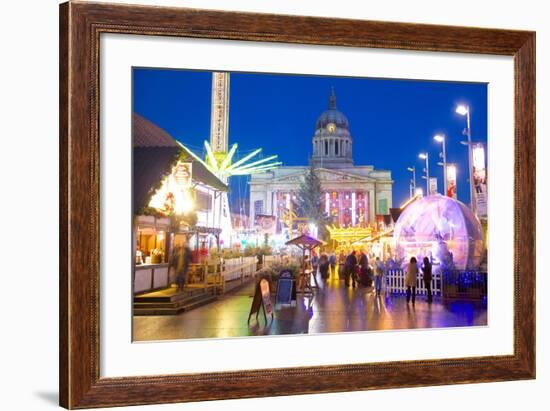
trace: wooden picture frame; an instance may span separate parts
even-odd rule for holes
[[[269,396],[528,379],[535,378],[535,32],[337,19],[212,11],[191,9],[71,2],[60,5],[60,308],[60,404],[67,409]],[[99,167],[99,54],[101,33],[110,33],[240,40],[446,52],[477,53],[513,56],[515,76],[515,166],[514,311],[514,355],[452,359],[408,361],[362,364],[171,375],[148,377],[100,378],[99,365],[100,342],[99,335]]]

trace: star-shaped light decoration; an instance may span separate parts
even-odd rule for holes
[[[233,163],[231,163],[239,144],[234,143],[226,155],[220,155],[214,152],[207,140],[204,143],[206,150],[206,159],[203,160],[182,144],[180,143],[186,150],[190,152],[193,157],[204,165],[214,174],[223,181],[227,182],[228,178],[232,176],[239,176],[255,174],[267,171],[281,166],[283,162],[277,161],[271,161],[277,159],[278,155],[273,155],[256,161],[248,162],[250,160],[261,152],[261,148],[255,150]]]

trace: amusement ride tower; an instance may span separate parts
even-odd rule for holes
[[[226,72],[212,72],[212,81],[211,120],[210,142],[205,141],[206,155],[205,163],[212,172],[227,185],[231,176],[241,176],[261,173],[280,166],[281,162],[276,161],[277,154],[253,161],[249,161],[261,152],[261,148],[255,150],[234,162],[233,161],[238,146],[235,142],[229,150],[228,134],[229,130],[229,88],[230,74]],[[228,246],[230,242],[232,229],[228,193],[224,192],[214,197],[213,204],[214,210],[218,210],[219,220],[217,221],[222,231],[220,238],[223,245]]]

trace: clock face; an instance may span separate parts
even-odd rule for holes
[[[327,125],[327,129],[329,133],[333,133],[336,129],[336,125],[334,123],[330,123]]]

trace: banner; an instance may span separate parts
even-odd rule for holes
[[[456,165],[454,164],[447,164],[447,174],[446,172],[447,180],[447,191],[446,195],[454,199],[457,199],[457,192],[456,169]]]
[[[255,228],[258,234],[262,235],[267,234],[271,235],[276,233],[276,216],[257,214],[255,217],[254,222]]]
[[[487,217],[487,184],[485,160],[485,150],[482,144],[479,143],[474,145],[472,149],[473,167],[474,197],[473,201],[475,201],[477,217]]]
[[[437,190],[437,178],[431,177],[430,176],[429,183],[429,195],[434,195],[438,193]]]
[[[178,161],[176,166],[174,170],[174,177],[178,185],[182,189],[189,189],[192,184],[192,162],[184,162]]]

